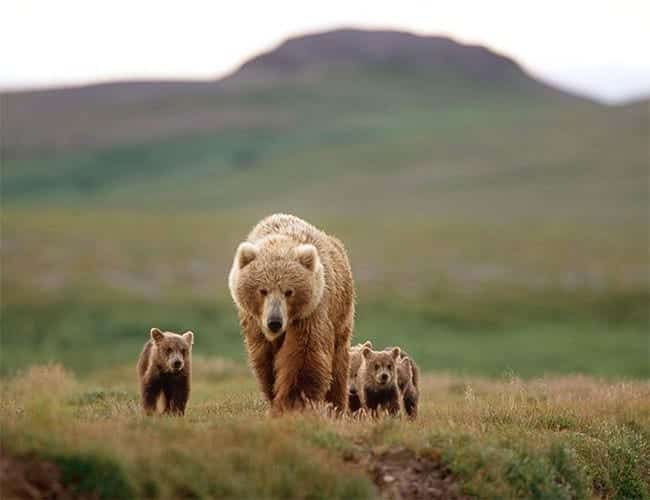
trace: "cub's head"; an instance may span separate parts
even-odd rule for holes
[[[372,344],[369,340],[364,343],[353,346],[350,350],[349,375],[348,384],[349,395],[356,395],[361,390],[362,384],[360,380],[360,375],[362,366],[364,359],[361,350],[365,347],[372,349]]]
[[[401,351],[399,347],[395,347],[390,350],[378,351],[373,351],[370,347],[365,347],[361,350],[364,360],[364,387],[377,390],[386,389],[396,386],[397,381],[397,362]]]
[[[397,361],[397,372],[398,384],[399,388],[403,391],[407,385],[412,379],[413,375],[411,362],[408,356],[401,356]]]
[[[229,285],[232,297],[238,307],[258,319],[259,328],[270,342],[283,334],[292,321],[310,316],[321,301],[325,285],[323,268],[316,246],[309,244],[297,245],[288,238],[280,236],[271,236],[257,243],[243,242],[238,247],[229,277]]]
[[[164,332],[157,328],[151,328],[150,333],[154,348],[154,356],[157,364],[164,372],[173,373],[181,373],[189,366],[194,335],[192,331],[188,331],[181,335],[171,332]]]

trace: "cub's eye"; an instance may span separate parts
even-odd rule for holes
[[[171,355],[172,353],[172,349],[170,348],[166,348],[166,353],[167,355]]]
[[[293,290],[287,290],[286,292],[285,290],[284,296],[288,298],[292,296],[293,294]]]
[[[392,364],[388,364],[387,368],[388,370],[392,370]]]
[[[378,363],[375,363],[375,370],[379,370],[380,366]]]
[[[184,357],[187,353],[187,349],[182,348],[184,349],[181,350],[181,353]]]
[[[263,296],[267,296],[268,294],[268,290],[264,289],[260,289],[260,294]]]

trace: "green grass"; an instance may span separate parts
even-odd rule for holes
[[[195,388],[186,418],[145,418],[139,412],[133,370],[129,366],[76,379],[57,367],[33,368],[15,379],[3,379],[0,415],[2,451],[16,463],[40,460],[56,465],[60,482],[68,491],[106,498],[376,498],[377,486],[371,481],[371,459],[388,450],[406,447],[422,458],[449,467],[458,491],[483,498],[648,498],[650,483],[650,399],[650,386],[647,382],[607,383],[584,377],[536,379],[525,383],[516,378],[488,381],[483,379],[436,376],[424,376],[420,418],[416,424],[390,419],[374,421],[326,418],[319,412],[268,419],[252,379],[241,368],[215,359],[200,360],[194,368]],[[18,476],[3,476],[2,488],[10,492],[22,483]],[[223,378],[212,379],[216,369]]]
[[[612,377],[648,377],[648,326],[645,314],[648,296],[642,292],[635,296],[585,296],[559,293],[549,295],[522,294],[506,303],[460,296],[418,306],[400,302],[367,302],[359,304],[354,342],[370,339],[378,346],[399,345],[413,354],[423,369],[462,374],[499,376],[507,372],[527,377],[553,373],[581,373]],[[152,325],[179,332],[191,329],[196,333],[196,353],[203,356],[220,356],[241,362],[246,358],[234,305],[228,301],[146,301],[116,297],[93,301],[70,297],[68,299],[36,304],[8,304],[1,307],[1,373],[10,374],[33,363],[60,362],[77,373],[88,373],[101,367],[108,368],[116,364],[134,363]]]

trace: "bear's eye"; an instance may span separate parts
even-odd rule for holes
[[[184,357],[187,353],[187,349],[183,348],[182,350],[181,348],[181,353]]]
[[[166,348],[166,353],[167,355],[171,355],[172,353],[172,349],[170,348]]]
[[[378,363],[375,363],[375,370],[379,370],[380,366]]]
[[[263,296],[267,296],[268,294],[268,290],[264,289],[260,289],[260,294]]]
[[[284,294],[287,298],[291,297],[293,294],[293,290],[286,290]]]
[[[388,364],[387,368],[388,370],[392,370],[392,364]]]

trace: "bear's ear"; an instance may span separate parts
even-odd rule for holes
[[[401,353],[401,349],[399,347],[395,347],[391,349],[391,354],[393,358],[393,359],[397,359],[399,357]]]
[[[315,246],[310,244],[300,244],[295,250],[297,259],[304,267],[310,271],[314,271],[320,266],[320,262],[317,250]]]
[[[373,345],[371,341],[368,340],[361,346],[366,347],[367,347],[371,349],[373,348]]]
[[[362,349],[362,354],[365,359],[369,359],[370,356],[372,352],[372,349],[366,346]]]
[[[194,333],[191,331],[186,331],[182,336],[184,339],[190,346],[193,345]]]
[[[239,269],[241,269],[247,265],[254,260],[257,256],[257,247],[253,244],[249,242],[242,242],[238,247],[235,260]]]
[[[150,336],[154,343],[158,343],[162,341],[164,338],[164,334],[160,329],[153,327],[155,328],[151,328],[150,332]]]

